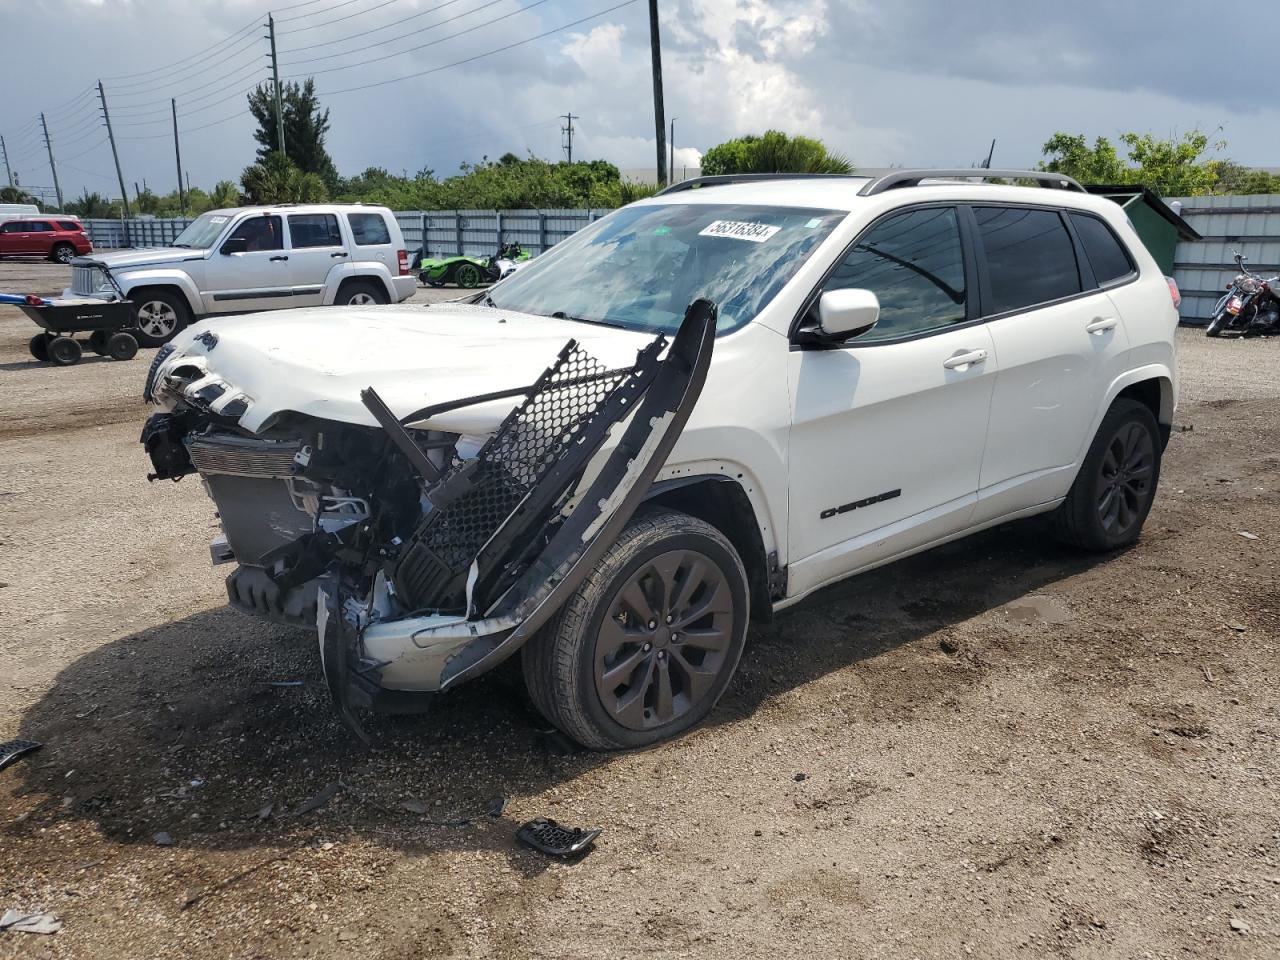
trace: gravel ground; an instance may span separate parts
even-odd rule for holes
[[[838,585],[752,632],[739,676],[705,728],[656,749],[613,756],[570,752],[543,728],[508,675],[488,676],[441,699],[433,716],[380,720],[376,752],[359,750],[330,715],[309,637],[230,613],[205,548],[216,522],[198,483],[145,484],[138,393],[149,356],[55,370],[27,359],[28,321],[9,310],[0,319],[0,738],[33,737],[47,746],[0,774],[0,908],[50,909],[66,924],[55,936],[0,932],[0,957],[592,957],[912,957],[1259,958],[1280,956],[1280,599],[1276,545],[1280,537],[1280,342],[1217,342],[1180,330],[1183,394],[1159,496],[1141,543],[1122,555],[1097,559],[1052,545],[1037,521],[1006,526]],[[514,843],[514,826],[538,814],[605,830],[594,852],[577,864],[552,863]],[[62,286],[65,267],[0,264],[0,289]],[[330,783],[343,786],[323,808],[299,811]],[[484,813],[496,795],[508,801],[499,818]]]

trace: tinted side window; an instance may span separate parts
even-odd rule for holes
[[[31,232],[54,232],[54,227],[48,221],[33,221],[30,225]]]
[[[975,207],[974,211],[986,256],[988,285],[986,309],[987,313],[1000,313],[1054,300],[1079,293],[1082,289],[1072,241],[1058,213],[1054,211],[1021,208]]]
[[[356,245],[378,245],[389,244],[391,240],[389,231],[382,215],[374,213],[349,213],[347,217]]]
[[[881,305],[878,325],[855,341],[859,343],[890,339],[949,326],[966,320],[966,290],[961,238],[955,209],[942,207],[914,210],[889,217],[865,232],[825,285],[823,289],[864,288],[875,292]]]
[[[10,221],[0,226],[0,232],[9,233],[29,232],[29,223],[22,221]]]
[[[296,214],[288,217],[292,248],[340,246],[342,242],[339,232],[337,217],[332,214]]]
[[[57,221],[57,225],[61,230],[66,231],[78,232],[82,230],[81,224],[73,221]]]
[[[1132,273],[1135,268],[1128,254],[1120,241],[1103,221],[1087,215],[1070,214],[1073,226],[1081,242],[1097,283],[1104,284]]]
[[[265,251],[282,249],[282,224],[280,216],[255,216],[242,221],[227,239],[246,239],[248,252]]]

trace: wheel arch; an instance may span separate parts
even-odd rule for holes
[[[650,489],[643,500],[644,506],[664,506],[693,516],[713,526],[728,538],[741,558],[747,572],[750,591],[750,613],[755,622],[767,623],[772,619],[773,603],[785,593],[785,570],[779,568],[777,554],[767,551],[760,522],[747,491],[734,477],[720,475],[693,475],[657,481]]]
[[[354,283],[371,282],[381,287],[388,297],[388,303],[397,303],[397,295],[389,275],[385,271],[364,267],[358,264],[349,264],[334,269],[341,272],[334,278],[337,282],[328,284],[330,292],[325,298],[324,305],[332,305],[338,302],[344,288]]]
[[[121,284],[126,299],[134,299],[137,294],[149,290],[157,290],[180,295],[186,304],[192,321],[202,315],[201,299],[188,279],[186,284],[176,276],[158,275],[160,276],[143,276],[135,280],[131,278]]]

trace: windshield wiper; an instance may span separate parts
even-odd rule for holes
[[[594,319],[571,315],[563,311],[556,311],[548,315],[553,318],[568,320],[587,324],[608,326],[614,328],[619,328],[626,329],[625,325],[611,321],[605,318],[599,319]]]
[[[171,246],[178,248],[191,248],[191,245],[187,244],[177,243],[172,243]]]

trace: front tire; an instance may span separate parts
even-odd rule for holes
[[[1162,445],[1157,421],[1147,406],[1126,397],[1115,400],[1105,416],[1066,499],[1055,514],[1055,533],[1065,542],[1093,552],[1109,552],[1128,546],[1136,541],[1153,503],[1159,477]]]
[[[191,313],[186,301],[181,295],[165,290],[144,290],[131,292],[128,298],[134,301],[137,313],[138,327],[137,339],[140,344],[150,347],[158,347],[169,341],[191,322]]]
[[[676,511],[658,510],[634,517],[564,606],[523,650],[523,670],[531,699],[547,719],[572,739],[591,749],[606,750],[641,747],[679,735],[704,720],[726,689],[743,652],[749,616],[749,587],[744,565],[728,539],[712,525]]]
[[[39,333],[30,338],[29,343],[29,351],[33,358],[41,362],[48,362],[49,358],[48,351],[48,346],[51,338],[43,333]]]
[[[80,345],[75,339],[65,336],[58,336],[49,341],[47,348],[49,361],[60,366],[69,366],[78,363],[82,356],[82,349]]]

